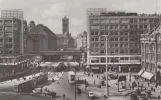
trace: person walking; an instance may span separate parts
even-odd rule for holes
[[[65,94],[63,92],[63,98],[65,98]]]

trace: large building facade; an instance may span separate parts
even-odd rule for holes
[[[27,52],[29,53],[33,52],[46,51],[56,51],[57,47],[57,37],[50,29],[45,26],[41,24],[39,24],[36,26],[28,32],[27,37]]]
[[[152,31],[146,34],[143,34],[141,38],[141,54],[142,58],[141,62],[142,68],[142,73],[140,72],[141,77],[145,78],[146,79],[151,80],[151,78],[152,78],[156,80],[157,84],[160,84],[161,86],[161,73],[160,75],[161,71],[161,21]],[[153,77],[154,75],[154,78]]]
[[[30,63],[30,61],[32,57],[26,54],[25,53],[25,34],[27,31],[27,22],[23,20],[23,11],[18,9],[19,10],[13,9],[15,10],[2,10],[1,14],[0,23],[0,57],[0,73],[3,73],[9,75],[14,74],[17,72],[22,71],[29,67]]]
[[[139,14],[135,13],[117,12],[107,12],[107,9],[103,8],[88,8],[86,14],[87,12],[87,63],[91,68],[101,72],[105,69],[106,59],[106,51],[107,53],[107,58],[108,68],[111,70],[121,71],[128,72],[129,70],[134,71],[139,71],[141,68],[141,54],[140,49],[141,51],[140,40],[140,35],[146,33],[155,26],[159,19],[159,16],[155,14],[153,15]],[[106,37],[107,39],[107,52],[106,49]]]

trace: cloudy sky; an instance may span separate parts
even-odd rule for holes
[[[106,8],[110,11],[111,10],[118,10],[130,12],[147,13],[156,13],[156,10],[159,14],[161,11],[161,0],[0,0],[0,9],[23,9],[24,11],[24,17],[27,21],[34,20],[36,24],[40,23],[45,25],[49,27],[53,32],[58,34],[62,32],[61,19],[66,14],[67,16],[70,20],[70,31],[73,36],[75,36],[79,33],[85,30],[86,30],[86,8]],[[156,9],[157,7],[157,11]]]

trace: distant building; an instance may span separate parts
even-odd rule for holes
[[[76,40],[76,42],[77,46],[76,44],[77,48],[77,49],[81,50],[80,49],[86,50],[87,48],[87,32],[85,31],[77,35]]]
[[[161,73],[160,75],[161,71],[161,21],[152,31],[147,33],[148,34],[142,34],[141,41],[141,52],[142,60],[141,58],[142,74],[140,71],[140,76],[148,80],[151,80],[153,77],[153,81],[157,79],[156,83],[161,85]],[[158,77],[155,77],[156,76]]]
[[[73,48],[74,46],[74,40],[71,36],[71,34],[67,33],[63,34],[56,34],[57,38],[57,50],[59,50],[64,49],[62,50]]]
[[[65,16],[66,17],[62,18],[62,34],[69,33],[69,19]]]
[[[95,71],[99,71],[103,72],[105,70],[106,60],[106,51],[107,53],[108,65],[109,70],[124,72],[133,71],[138,72],[141,68],[141,47],[140,40],[141,34],[147,33],[148,32],[159,22],[160,18],[160,16],[156,14],[150,14],[152,15],[146,14],[141,14],[124,12],[114,11],[109,12],[106,8],[100,9],[102,8],[88,8],[86,14],[87,12],[87,48],[89,49],[87,52],[87,64]],[[107,40],[107,46],[106,44],[106,38]],[[106,45],[107,47],[107,51],[106,50]]]
[[[66,17],[66,15],[63,19],[62,17],[62,34],[56,34],[57,38],[57,50],[67,50],[75,48],[74,47],[74,39],[69,32],[69,18]]]
[[[10,10],[3,10],[1,11],[0,26],[0,73],[4,73],[4,75],[12,75],[18,72],[26,70],[30,65],[30,60],[33,58],[26,54],[25,55],[26,51],[26,39],[27,27],[27,23],[23,18],[23,11],[18,9],[12,9]]]
[[[42,51],[55,51],[57,47],[57,38],[55,34],[47,27],[41,24],[39,24],[36,26],[28,32],[27,39],[27,51],[28,53]]]

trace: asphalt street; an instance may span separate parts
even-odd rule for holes
[[[65,98],[63,100],[74,100],[75,89],[73,84],[69,84],[68,81],[68,74],[69,73],[65,72],[64,73],[59,82],[60,83],[55,84],[50,86],[49,89],[52,91],[56,91],[54,92],[59,93],[57,94],[61,96],[61,97],[56,99],[57,100],[62,100],[62,97],[63,93],[65,93]],[[80,100],[92,100],[88,98],[86,93],[80,93],[82,94],[77,94],[77,98],[75,99]],[[96,100],[106,100],[108,99],[102,98],[96,98]]]

